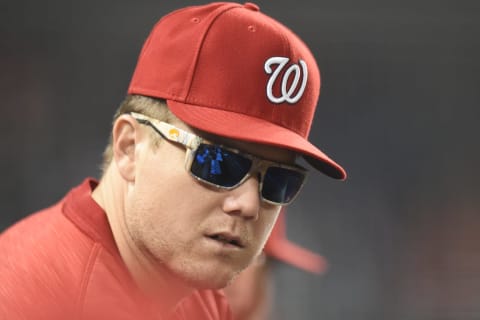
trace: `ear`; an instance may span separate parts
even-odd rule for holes
[[[136,157],[135,152],[139,137],[138,123],[131,117],[127,115],[121,115],[115,122],[112,130],[113,146],[113,159],[120,174],[125,180],[130,182],[135,180],[135,171]]]

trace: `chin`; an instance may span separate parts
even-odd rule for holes
[[[208,268],[211,270],[189,270],[194,272],[183,273],[181,276],[192,287],[200,289],[222,289],[229,285],[233,280],[240,272],[240,271],[225,270],[221,271],[220,268]]]
[[[165,267],[174,275],[189,286],[193,288],[204,289],[220,289],[224,288],[232,282],[242,270],[248,266],[248,260],[244,259],[232,258],[231,256],[215,257],[206,257],[202,256],[197,258],[179,259],[175,260],[163,265]]]
[[[195,287],[199,289],[222,289],[229,285],[232,281],[236,274],[224,275],[218,274],[218,272],[210,276],[208,276],[200,278],[192,279],[193,280],[191,284]]]

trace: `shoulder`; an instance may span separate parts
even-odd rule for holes
[[[8,319],[22,319],[29,315],[34,315],[35,319],[41,318],[42,313],[46,318],[52,316],[49,311],[60,312],[61,308],[66,308],[74,302],[78,293],[78,288],[83,276],[83,271],[93,248],[94,243],[78,230],[61,212],[61,203],[27,217],[0,234],[0,250],[2,257],[0,264],[0,318],[6,315]]]

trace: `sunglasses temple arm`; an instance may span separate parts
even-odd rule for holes
[[[150,126],[159,134],[165,139],[182,144],[183,145],[190,149],[195,149],[202,141],[202,139],[194,134],[181,129],[174,126],[165,122],[156,120],[139,113],[134,112],[130,112],[130,115],[134,117],[139,123]]]
[[[185,146],[189,149],[194,149],[198,147],[202,140],[201,138],[194,134],[181,129],[174,126],[165,122],[158,122],[156,128],[160,133],[163,137],[171,141],[179,143]]]

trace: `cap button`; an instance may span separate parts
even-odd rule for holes
[[[260,10],[259,6],[255,4],[250,2],[246,2],[244,5],[244,7],[253,11],[260,11]]]

